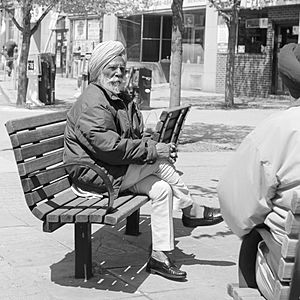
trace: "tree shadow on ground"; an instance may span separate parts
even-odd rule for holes
[[[191,125],[185,125],[181,134],[180,139],[179,147],[180,151],[184,151],[189,149],[194,144],[200,142],[204,143],[217,144],[222,146],[228,149],[235,150],[242,141],[254,128],[250,126],[233,126],[221,124],[195,123]]]
[[[74,274],[74,260],[75,252],[71,251],[60,261],[51,266],[51,280],[58,285],[84,288],[89,289],[96,289],[109,292],[113,291],[118,292],[131,293],[135,293],[149,276],[145,269],[151,246],[150,215],[141,215],[140,231],[143,233],[138,236],[132,236],[124,235],[125,221],[114,227],[104,226],[98,230],[93,234],[92,246],[93,258],[93,277],[86,281],[83,279],[75,279]],[[196,258],[194,254],[188,254],[183,252],[183,250],[176,247],[172,254],[172,258],[179,267],[183,265],[207,265],[223,267],[235,265],[235,262],[226,260],[214,260],[210,259],[206,260]],[[191,235],[192,228],[182,227],[181,219],[174,218],[175,238]],[[162,278],[167,285],[172,288],[176,282]]]

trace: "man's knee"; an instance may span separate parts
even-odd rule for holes
[[[162,180],[159,180],[152,186],[151,193],[150,197],[155,201],[155,200],[159,201],[167,198],[171,198],[173,195],[172,189],[170,185],[166,182]]]

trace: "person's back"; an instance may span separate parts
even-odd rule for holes
[[[241,144],[228,165],[218,184],[218,193],[222,214],[226,222],[233,232],[242,238],[251,236],[251,230],[258,226],[264,225],[271,231],[273,242],[281,244],[285,233],[285,223],[288,212],[291,208],[291,203],[294,197],[299,197],[300,193],[300,107],[296,106],[274,114],[259,124],[245,139]],[[300,45],[294,44],[289,44],[280,49],[279,62],[279,71],[283,81],[294,98],[300,98]],[[276,273],[275,249],[264,247],[257,252],[256,271],[256,282],[265,299],[272,300],[275,287]],[[263,259],[264,265],[258,262]]]
[[[284,219],[290,207],[292,196],[294,191],[300,190],[300,124],[299,120],[300,112],[300,107],[294,107],[287,110],[276,113],[265,120],[250,133],[241,144],[226,168],[217,186],[222,214],[225,220],[234,233],[241,237],[247,234],[256,226],[264,223],[269,226],[276,240],[280,242],[282,239]]]

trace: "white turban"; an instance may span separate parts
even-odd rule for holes
[[[117,41],[104,41],[106,42],[99,43],[94,49],[92,53],[89,61],[89,65],[88,69],[90,78],[90,82],[92,82],[96,81],[101,72],[106,65],[117,56],[121,56],[126,60],[125,48],[123,44],[121,42]]]

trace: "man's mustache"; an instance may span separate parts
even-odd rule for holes
[[[107,79],[107,83],[120,83],[120,84],[124,82],[124,79],[121,77],[113,77],[115,78]]]

